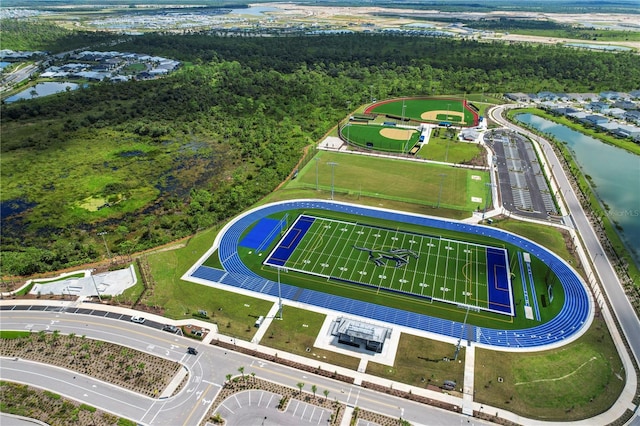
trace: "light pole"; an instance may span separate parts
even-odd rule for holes
[[[331,200],[335,199],[334,198],[334,170],[336,165],[338,165],[338,163],[334,162],[329,162],[327,163],[330,167],[331,165]]]
[[[318,166],[319,158],[317,157],[315,157],[314,160],[316,163],[316,191],[320,190],[319,189],[319,181]]]
[[[404,123],[405,107],[406,107],[405,102],[405,101],[403,98],[402,111],[402,116],[401,121],[403,125]]]
[[[281,290],[281,286],[280,273],[281,269],[284,269],[286,273],[287,270],[281,266],[276,266],[278,273],[278,298],[279,310],[278,308],[279,314],[279,319],[282,320],[282,307]]]
[[[107,253],[108,258],[111,259],[111,255],[107,244],[105,236],[108,233],[105,231],[103,231],[96,234],[101,236]]]
[[[437,208],[439,208],[439,204],[441,199],[441,195],[442,193],[444,180],[447,175],[443,173],[439,175],[441,178],[440,186],[438,196],[436,207]]]

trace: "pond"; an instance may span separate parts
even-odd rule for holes
[[[78,84],[69,82],[42,82],[44,83],[39,83],[16,94],[5,99],[5,103],[10,103],[18,101],[18,100],[31,99],[35,97],[41,97],[63,92],[67,91],[67,87],[70,90],[76,90],[79,86]]]
[[[631,51],[632,48],[622,46],[608,45],[597,44],[575,43],[566,43],[565,46],[570,47],[574,47],[594,50],[613,51]]]
[[[252,6],[252,7],[237,9],[232,9],[230,13],[234,14],[249,15],[258,16],[263,14],[266,12],[272,12],[280,10],[274,7],[264,6]]]
[[[622,149],[605,143],[564,126],[545,119],[532,114],[517,114],[515,119],[545,133],[551,134],[558,140],[566,143],[571,150],[576,161],[585,174],[590,176],[594,191],[599,199],[609,207],[608,216],[610,220],[615,221],[622,229],[619,233],[623,241],[631,253],[636,265],[640,265],[640,232],[640,192],[638,188],[640,184],[640,157]]]

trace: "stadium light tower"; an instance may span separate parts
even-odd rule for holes
[[[465,329],[468,316],[471,305],[467,305],[467,309],[462,327],[459,338],[457,343],[456,348],[454,355],[454,361],[457,361],[458,355],[460,350],[462,337]]]
[[[483,220],[488,208],[490,192],[492,188],[494,185],[491,183],[487,182],[485,184],[487,188],[486,198],[485,203],[485,208],[482,217]]]
[[[316,191],[320,190],[319,189],[319,179],[318,168],[319,158],[317,157],[315,157],[314,160],[316,163]]]
[[[327,165],[331,166],[331,200],[335,199],[334,198],[334,170],[336,165],[338,165],[338,163],[334,162],[328,162]]]
[[[403,98],[402,111],[402,116],[401,121],[403,125],[404,123],[405,110],[406,104],[405,106],[405,101]]]

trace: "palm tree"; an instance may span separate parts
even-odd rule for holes
[[[232,374],[227,374],[226,377],[227,383],[229,383],[230,384],[232,376]]]
[[[325,402],[328,398],[328,394],[330,393],[330,391],[325,389],[323,392],[323,393],[325,397]]]
[[[297,383],[297,387],[299,388],[300,394],[301,396],[302,390],[302,389],[305,385],[306,384],[302,382],[298,382],[300,383]]]
[[[60,331],[58,330],[54,330],[52,333],[51,340],[52,346],[57,346],[57,342],[60,336]]]
[[[245,378],[244,373],[244,367],[242,366],[240,367],[239,367],[237,371],[241,373],[243,379],[243,383]]]
[[[255,385],[255,372],[251,372],[252,380],[252,381]]]
[[[314,385],[312,385],[311,389],[313,393],[314,397],[315,400],[316,395],[317,387],[314,383]]]

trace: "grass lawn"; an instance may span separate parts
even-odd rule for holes
[[[477,348],[476,353],[475,380],[476,401],[505,409],[524,416],[547,421],[573,421],[588,418],[605,411],[613,404],[620,394],[625,382],[625,373],[616,349],[604,322],[601,318],[596,318],[590,329],[574,343],[561,348],[540,352],[522,353],[500,352]]]
[[[177,319],[190,318],[195,311],[206,310],[210,317],[210,321],[218,324],[220,333],[230,336],[250,340],[257,330],[253,327],[255,321],[259,316],[267,314],[273,303],[265,300],[188,282],[180,280],[181,276],[211,247],[218,229],[209,229],[187,240],[184,246],[177,245],[175,249],[156,252],[148,255],[147,257],[155,282],[155,288],[146,295],[142,303],[151,306],[160,306],[164,308],[166,317]]]
[[[565,236],[562,231],[554,227],[536,224],[534,223],[505,218],[506,219],[494,219],[493,226],[527,238],[545,247],[569,263],[581,273],[582,269],[578,267],[579,263],[576,255],[569,252],[565,241]],[[567,233],[566,238],[570,238]]]
[[[316,182],[323,191],[331,190],[332,174],[334,185],[334,192],[360,197],[367,197],[384,199],[386,204],[388,200],[468,211],[468,216],[479,204],[471,201],[473,196],[484,200],[486,193],[485,183],[490,181],[488,172],[418,162],[331,152],[319,151],[313,160],[301,169],[297,178],[287,183],[286,189],[316,188]],[[331,171],[332,167],[327,163],[337,163]]]
[[[350,202],[365,206],[382,207],[388,209],[461,220],[470,216],[471,212],[443,207],[436,208],[432,205],[418,204],[396,200],[390,200],[367,196],[351,192],[353,193],[334,193],[334,199],[339,201]],[[273,202],[293,199],[310,198],[329,199],[330,195],[330,189],[322,188],[316,191],[314,186],[310,185],[306,187],[291,187],[287,186],[269,195],[261,203]]]
[[[454,134],[453,138],[446,137],[448,130],[440,129],[434,129],[429,140],[428,144],[422,146],[416,155],[419,158],[423,158],[428,160],[437,161],[460,164],[467,163],[478,156],[485,156],[486,152],[480,145],[472,143],[458,141]]]
[[[269,347],[324,362],[355,370],[357,370],[359,362],[358,358],[314,347],[314,343],[326,316],[322,314],[289,306],[283,306],[283,320],[274,319],[260,343]]]
[[[463,386],[465,354],[464,348],[458,353],[458,360],[454,361],[455,346],[451,344],[403,333],[400,338],[397,353],[393,367],[369,361],[366,372],[377,376],[419,387],[425,388],[429,385],[441,386],[445,380],[451,380],[456,382],[459,389]]]

